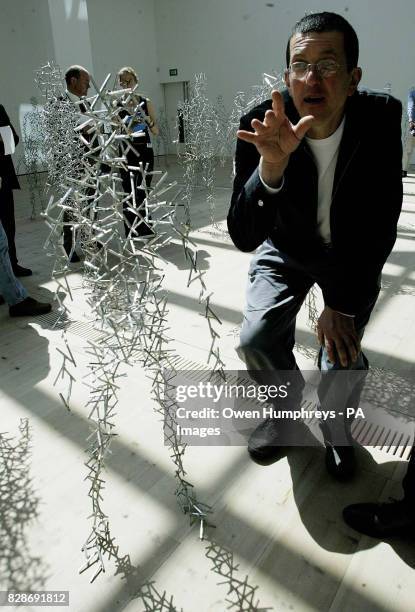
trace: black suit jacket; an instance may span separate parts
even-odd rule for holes
[[[359,312],[377,295],[381,270],[396,240],[396,228],[402,204],[402,186],[401,103],[390,95],[367,92],[357,92],[346,101],[345,124],[335,172],[330,216],[332,248],[330,254],[332,272],[326,284],[321,287],[326,304],[339,311],[349,313]],[[278,194],[270,196],[260,181],[258,171],[259,155],[255,146],[238,139],[235,160],[235,176],[228,220],[229,233],[235,245],[242,251],[252,251],[269,238],[277,248],[303,263],[324,257],[323,245],[317,231],[317,200],[318,174],[311,151],[304,140],[291,156],[284,175],[284,186]],[[253,118],[263,119],[265,112],[272,106],[269,100],[255,108],[241,119],[241,129],[252,131],[251,122]],[[289,95],[287,91],[283,93],[286,113],[290,120],[296,123],[300,118]]]
[[[4,155],[4,147],[3,142],[0,142],[0,175],[2,179],[2,188],[9,189],[20,189],[20,187],[16,174],[11,155]],[[12,130],[16,146],[19,142],[19,138],[3,106],[0,104],[0,127],[10,126]]]

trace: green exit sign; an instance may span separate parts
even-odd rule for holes
[[[178,71],[175,67],[174,69],[169,69],[169,75],[172,76],[176,76],[178,75]]]

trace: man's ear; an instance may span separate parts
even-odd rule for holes
[[[349,86],[349,90],[348,95],[350,96],[354,94],[362,77],[362,71],[360,67],[356,67],[352,70],[351,75],[351,80]]]
[[[290,93],[290,78],[289,74],[290,74],[288,69],[285,69],[284,72],[284,81],[287,88]]]

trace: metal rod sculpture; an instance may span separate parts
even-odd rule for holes
[[[186,214],[186,222],[191,228],[191,204],[195,190],[199,184],[207,190],[206,202],[210,211],[211,221],[214,228],[219,229],[215,220],[215,213],[214,190],[215,168],[218,152],[219,141],[218,136],[220,132],[217,113],[207,96],[207,77],[202,73],[195,76],[189,88],[189,99],[183,102],[181,118],[183,122],[184,132],[184,152],[179,152],[179,159],[184,167],[184,188],[181,200],[185,208]]]
[[[159,136],[154,140],[155,156],[161,156],[162,154],[167,158],[169,152],[169,148],[172,142],[171,132],[168,120],[164,108],[160,107],[157,114],[157,123],[159,130]],[[167,161],[166,163],[167,167],[168,165]]]
[[[242,580],[236,575],[240,567],[235,564],[232,551],[224,547],[213,540],[210,540],[205,553],[207,558],[212,562],[213,572],[218,574],[225,579],[220,584],[226,585],[228,589],[228,597],[225,601],[229,604],[227,609],[234,609],[238,612],[266,612],[274,608],[260,606],[259,600],[256,600],[256,596],[257,586],[252,586],[248,581],[248,575]]]
[[[201,287],[199,296],[211,335],[211,344],[208,358],[212,371],[223,373],[223,365],[218,346],[219,335],[215,327],[221,322],[215,313],[197,262],[197,253],[190,248],[189,226],[179,222],[176,212],[163,197],[170,187],[166,181],[166,174],[156,171],[152,173],[158,180],[153,190],[149,191],[146,183],[147,169],[141,164],[139,168],[128,166],[127,152],[134,147],[128,126],[122,117],[125,112],[130,113],[135,91],[109,91],[106,87],[108,77],[95,95],[88,98],[86,110],[81,114],[73,107],[65,124],[71,126],[65,131],[63,118],[67,112],[67,103],[48,80],[53,80],[55,71],[45,66],[40,79],[44,88],[54,93],[47,106],[50,147],[57,143],[52,159],[57,160],[71,149],[71,159],[64,164],[65,172],[59,179],[54,173],[61,163],[52,163],[49,183],[55,185],[63,195],[56,201],[51,199],[45,212],[45,218],[51,230],[49,244],[59,249],[58,238],[64,225],[63,212],[70,210],[75,231],[83,235],[85,285],[92,317],[100,323],[102,338],[88,343],[90,396],[87,405],[92,427],[90,438],[88,467],[89,493],[92,505],[91,530],[83,548],[87,560],[81,571],[94,566],[92,581],[105,569],[104,556],[118,558],[118,549],[110,532],[109,522],[102,505],[103,498],[105,461],[115,430],[115,411],[123,364],[132,364],[137,360],[153,373],[153,394],[159,404],[158,411],[164,416],[172,408],[166,368],[174,369],[167,331],[167,298],[162,286],[163,277],[158,264],[161,259],[160,248],[175,238],[181,240],[189,266],[188,286],[196,280]],[[194,521],[199,521],[201,537],[211,508],[197,500],[192,484],[187,481],[183,461],[184,448],[173,427],[164,432],[170,444],[177,483],[176,495],[181,509]],[[130,194],[124,192],[120,172],[128,172],[132,182],[138,169],[144,177],[140,188],[145,191],[144,208],[136,206],[136,193],[133,188]],[[69,376],[69,389],[75,378],[68,367],[75,362],[68,343],[59,376]],[[125,204],[136,216],[126,239],[122,234],[123,213],[121,208]],[[55,267],[54,273],[59,282],[59,288],[69,290],[66,278],[67,264]],[[137,236],[136,231],[140,223],[151,219],[153,234],[149,239]],[[59,299],[60,311],[65,318],[71,315],[63,301]],[[70,145],[74,129],[79,135],[78,145]],[[63,398],[68,409],[70,397]],[[79,141],[84,152],[80,157]]]
[[[206,202],[210,211],[212,229],[208,229],[210,234],[215,235],[227,236],[227,231],[215,220],[215,199],[214,195],[216,163],[219,162],[224,165],[226,158],[232,156],[234,152],[236,131],[239,126],[240,117],[256,105],[269,98],[271,90],[279,86],[281,79],[279,75],[263,74],[263,83],[259,86],[252,87],[250,92],[246,93],[238,92],[234,101],[232,110],[229,114],[220,95],[217,100],[216,105],[211,104],[207,95],[207,77],[202,73],[195,76],[189,88],[190,93],[189,99],[183,102],[182,111],[182,116],[185,133],[184,153],[179,152],[179,158],[185,168],[184,179],[185,187],[182,198],[187,214],[187,221],[191,226],[191,215],[190,204],[193,198],[194,191],[198,184],[207,189]]]
[[[25,173],[30,195],[31,213],[31,218],[34,219],[39,211],[38,209],[43,210],[43,187],[40,173],[44,171],[44,152],[43,117],[36,98],[33,96],[30,100],[33,108],[24,116],[22,130],[22,138],[24,145],[24,150],[18,161],[17,170],[18,174]]]
[[[174,237],[181,240],[189,266],[188,286],[196,281],[200,287],[199,301],[203,306],[211,338],[208,360],[211,373],[224,379],[223,364],[219,351],[217,326],[221,323],[212,306],[203,276],[198,267],[196,246],[189,239],[190,224],[186,213],[185,223],[180,223],[177,206],[173,209],[163,197],[170,187],[166,181],[166,174],[152,173],[160,179],[150,193],[143,179],[142,187],[145,191],[145,212],[136,207],[134,190],[129,194],[124,192],[119,172],[129,170],[132,179],[136,168],[128,167],[127,152],[132,146],[130,135],[121,115],[134,92],[110,92],[103,85],[89,101],[88,107],[81,117],[78,109],[61,99],[53,82],[57,74],[56,67],[48,65],[39,77],[44,89],[53,93],[46,106],[45,124],[51,150],[49,182],[61,197],[56,201],[51,199],[44,215],[51,231],[48,243],[58,255],[54,271],[60,289],[71,293],[66,277],[67,262],[60,244],[60,236],[64,223],[64,212],[70,211],[75,232],[83,236],[85,286],[92,315],[99,323],[101,335],[88,343],[89,373],[87,381],[90,391],[87,405],[91,424],[88,467],[89,495],[92,505],[91,530],[83,548],[87,559],[80,572],[94,567],[91,582],[105,571],[105,557],[115,560],[117,571],[125,577],[133,598],[140,598],[147,610],[157,609],[175,611],[173,603],[150,582],[138,586],[139,572],[131,563],[129,555],[122,556],[112,534],[103,503],[105,461],[115,432],[117,392],[122,380],[124,364],[142,363],[153,375],[153,396],[158,404],[157,410],[166,422],[165,436],[170,445],[177,483],[176,494],[181,510],[190,516],[191,522],[198,521],[200,537],[204,539],[204,530],[211,507],[198,501],[192,484],[187,481],[183,460],[185,446],[177,436],[174,418],[175,396],[170,381],[175,372],[176,354],[168,348],[167,323],[167,297],[162,287],[163,276],[159,268],[160,248]],[[237,597],[232,606],[252,605],[254,589],[227,572],[225,579],[232,597]],[[58,376],[68,380],[68,395],[62,401],[70,410],[70,393],[75,377],[69,369],[76,365],[68,340],[64,338],[63,362]],[[124,202],[138,215],[126,240],[122,234],[123,214],[121,208]],[[149,240],[132,237],[141,217],[148,221],[151,215],[154,234]],[[215,559],[224,551],[217,545],[209,547],[209,555],[217,572],[219,565]],[[63,300],[58,297],[62,322],[70,318],[70,312]],[[97,136],[92,141],[85,138],[85,132]],[[144,179],[148,171],[139,167]],[[80,135],[74,140],[74,131]]]

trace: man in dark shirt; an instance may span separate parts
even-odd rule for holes
[[[320,345],[319,364],[322,374],[318,392],[321,406],[336,408],[339,415],[346,406],[357,408],[368,362],[359,345],[379,292],[381,271],[396,239],[396,227],[402,204],[401,154],[401,103],[390,96],[357,91],[362,71],[357,65],[359,45],[355,31],[342,16],[326,12],[305,16],[294,27],[287,46],[286,91],[272,93],[272,99],[257,107],[241,119],[235,162],[235,179],[228,221],[229,232],[236,246],[245,253],[257,249],[250,266],[247,303],[238,351],[253,377],[260,383],[268,382],[270,374],[277,379],[278,372],[299,370],[293,353],[296,316],[314,282],[321,287],[325,307],[318,318],[317,332]],[[338,480],[347,480],[355,472],[355,460],[349,425],[343,418],[321,424],[325,442],[327,470]],[[284,440],[284,423],[275,419],[266,419],[252,434],[247,447],[252,458],[262,462],[275,459]],[[415,491],[413,471],[408,471],[404,508],[406,525],[413,524],[407,491]],[[290,399],[300,405],[304,381],[298,371],[298,383]],[[358,512],[369,521],[375,521],[377,505],[367,505]],[[392,514],[401,514],[402,506],[392,505]],[[368,175],[380,177],[368,185]],[[374,160],[373,151],[386,152]],[[346,375],[331,379],[333,373]]]
[[[0,219],[7,237],[10,261],[13,269],[14,275],[19,277],[32,275],[32,271],[19,265],[16,252],[15,239],[15,217],[13,191],[15,189],[21,189],[17,178],[12,159],[10,154],[5,154],[4,144],[0,135]],[[0,104],[0,127],[10,128],[15,146],[19,143],[19,138],[3,106]]]

